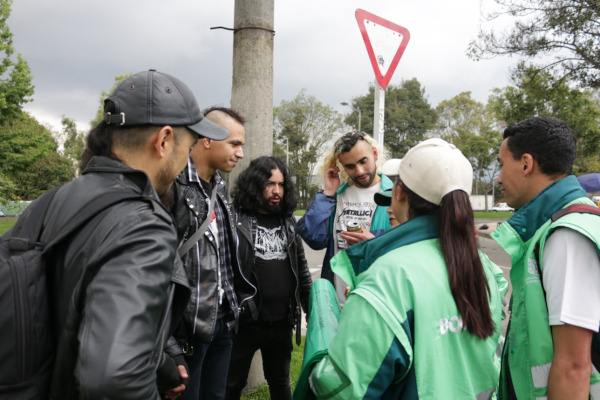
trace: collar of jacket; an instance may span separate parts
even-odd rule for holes
[[[586,196],[585,192],[574,175],[570,175],[553,183],[540,192],[531,200],[518,210],[506,221],[521,238],[524,243],[531,239],[538,229],[551,218],[552,214],[574,200]]]
[[[95,156],[91,158],[82,174],[93,173],[111,173],[124,175],[139,188],[142,195],[152,198],[158,201],[159,198],[148,176],[144,171],[136,170],[117,160],[103,156]]]
[[[400,247],[421,241],[438,237],[438,218],[434,215],[423,215],[411,219],[397,227],[388,231],[381,235],[373,239],[358,243],[346,249],[344,252],[351,263],[356,276],[367,269],[375,260],[388,252]]]
[[[393,183],[387,176],[380,173],[376,175],[379,175],[381,178],[381,189],[382,191],[390,189],[393,187]],[[336,194],[340,194],[346,190],[350,184],[349,182],[346,182],[339,187],[336,193]]]
[[[187,166],[178,177],[177,180],[180,184],[189,185],[193,183],[198,185],[203,189],[200,183],[200,179],[201,179],[198,175],[195,166],[190,156]],[[222,178],[216,170],[212,178],[213,178],[215,183],[215,187],[218,187],[221,182],[224,182]]]

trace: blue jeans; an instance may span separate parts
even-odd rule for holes
[[[195,337],[187,340],[193,347],[194,352],[192,356],[186,358],[189,370],[188,372],[189,376],[188,384],[180,399],[183,400],[221,400],[225,397],[226,381],[233,341],[233,330],[227,329],[226,318],[219,318],[216,323],[212,342],[208,344],[198,341]]]
[[[227,400],[240,399],[241,391],[246,385],[251,362],[255,352],[260,349],[262,357],[264,374],[269,386],[271,400],[287,400],[292,398],[289,377],[291,354],[293,349],[292,338],[292,328],[287,320],[277,322],[265,322],[259,321],[240,324],[239,330],[235,337],[227,381]]]

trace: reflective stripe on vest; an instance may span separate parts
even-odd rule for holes
[[[546,364],[532,367],[531,372],[533,383],[535,388],[544,388],[548,386],[548,382],[549,374],[552,364],[551,362]]]
[[[490,389],[490,390],[479,393],[476,396],[476,400],[490,400],[495,392],[496,390],[496,388],[492,389]]]
[[[531,368],[532,377],[535,388],[546,388],[548,384],[549,373],[552,365],[552,363],[548,363],[540,366],[536,366]],[[589,390],[591,399],[596,400],[600,400],[600,382],[591,385]],[[598,374],[598,370],[592,365],[592,374],[590,375]],[[546,396],[542,397],[536,397],[536,400],[547,400]],[[479,396],[478,394],[477,400],[479,400]]]

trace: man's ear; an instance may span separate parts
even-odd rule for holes
[[[524,153],[521,158],[523,175],[527,176],[532,174],[534,170],[534,166],[535,160],[532,155],[528,153]]]
[[[200,141],[201,145],[206,149],[210,149],[211,148],[211,144],[212,140],[208,138],[201,138]]]
[[[172,127],[168,126],[163,126],[163,127],[155,131],[152,136],[152,142],[153,148],[159,158],[163,158],[167,156],[174,146],[174,136],[175,134]]]
[[[378,151],[376,147],[376,146],[371,147],[373,148],[374,161],[376,162],[378,159]]]

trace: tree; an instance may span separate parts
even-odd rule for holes
[[[436,132],[440,136],[460,149],[473,166],[475,182],[474,194],[487,194],[493,191],[498,168],[497,159],[498,151],[502,140],[498,125],[491,112],[483,104],[471,99],[471,92],[463,92],[451,99],[442,101],[437,107],[437,112],[439,116]]]
[[[20,117],[22,105],[30,101],[34,91],[32,83],[32,76],[27,62],[18,54],[15,61],[13,58],[15,49],[12,44],[12,34],[7,24],[7,20],[10,15],[12,0],[0,1],[0,125]]]
[[[514,86],[510,86],[500,89],[495,89],[488,102],[497,119],[509,125],[531,117],[545,115],[559,118],[573,130],[577,139],[578,164],[588,157],[595,157],[600,149],[600,108],[592,93],[571,87],[566,80],[556,82],[548,72],[542,73],[530,68],[520,68],[513,78]]]
[[[568,77],[577,81],[583,87],[600,87],[600,31],[598,27],[600,23],[600,3],[596,0],[494,0],[502,9],[487,16],[490,21],[503,16],[509,16],[517,19],[512,29],[507,33],[498,35],[491,30],[487,31],[481,30],[476,40],[470,43],[469,54],[476,59],[486,56],[509,55],[519,55],[529,58],[536,57],[545,61],[539,65],[529,64],[537,70],[549,72],[560,78]]]
[[[0,173],[8,183],[12,182],[12,189],[7,193],[9,198],[29,200],[36,198],[50,188],[69,181],[73,178],[73,172],[70,161],[59,154],[57,144],[50,131],[41,125],[33,118],[27,114],[22,114],[21,118],[0,126]]]
[[[401,157],[412,147],[424,139],[428,131],[434,127],[437,120],[437,113],[428,102],[425,95],[425,90],[416,78],[409,80],[403,80],[400,86],[391,85],[386,89],[385,100],[385,119],[384,134],[385,146],[391,153],[393,157]],[[353,99],[352,104],[353,112],[345,118],[347,125],[356,126],[358,113],[357,109],[361,109],[361,123],[363,131],[372,134],[374,117],[374,87],[371,86],[367,95]]]
[[[86,136],[85,132],[77,130],[77,127],[75,121],[63,115],[61,119],[62,129],[61,133],[59,135],[63,143],[63,150],[62,154],[71,162],[75,177],[80,175],[79,165],[86,145]]]
[[[296,180],[296,188],[299,202],[298,206],[302,208],[306,207],[310,199],[319,187],[312,181],[313,171],[317,163],[323,158],[327,143],[344,127],[341,114],[334,110],[329,106],[322,103],[313,96],[307,95],[304,88],[292,101],[282,101],[274,111],[274,129],[275,133],[274,154],[287,161],[291,172]]]
[[[115,90],[120,83],[127,78],[133,74],[128,72],[127,74],[119,75],[115,76],[114,80],[114,84],[108,92],[102,91],[99,100],[100,105],[97,111],[96,116],[91,122],[91,126],[94,127],[100,123],[104,118],[104,100],[109,97],[111,93]]]
[[[12,197],[10,196],[14,193],[15,187],[14,183],[6,176],[4,174],[0,173],[0,205],[4,203]]]

